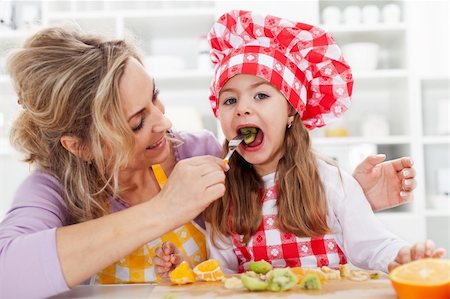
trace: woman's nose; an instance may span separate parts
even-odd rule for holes
[[[152,127],[152,131],[155,132],[162,132],[166,131],[172,127],[172,125],[171,121],[167,118],[163,112],[158,109],[155,110],[158,110],[154,112],[154,124]]]

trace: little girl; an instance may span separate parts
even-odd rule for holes
[[[225,137],[229,140],[244,131],[253,132],[249,144],[242,143],[229,161],[230,167],[226,180],[226,191],[223,199],[213,202],[205,212],[209,258],[217,258],[226,274],[247,271],[249,262],[264,259],[276,267],[333,267],[350,262],[357,267],[387,272],[399,264],[427,256],[442,257],[444,249],[438,249],[429,241],[411,246],[387,230],[374,215],[358,183],[349,175],[316,156],[311,149],[308,130],[320,127],[339,117],[349,107],[353,81],[351,72],[333,38],[320,28],[271,16],[263,16],[244,11],[233,11],[220,17],[209,34],[215,73],[211,88],[210,99],[214,113],[220,120]]]

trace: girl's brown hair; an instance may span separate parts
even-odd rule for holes
[[[286,130],[286,134],[283,146],[284,154],[278,164],[276,174],[279,191],[277,202],[278,213],[276,222],[276,226],[283,232],[291,232],[300,237],[308,237],[326,234],[329,230],[326,220],[327,210],[327,204],[324,189],[320,179],[316,163],[316,157],[311,149],[309,133],[302,123],[300,117],[296,114],[292,127]],[[233,232],[244,236],[243,242],[247,243],[261,225],[262,213],[261,191],[264,187],[264,183],[253,167],[238,154],[234,154],[230,160],[230,169],[227,174],[226,183],[226,192],[222,199],[212,203],[205,212],[206,221],[211,222],[213,236],[230,236]],[[223,148],[227,150],[227,141]]]
[[[75,28],[51,27],[38,32],[26,41],[23,47],[12,52],[8,60],[8,68],[23,108],[12,127],[10,139],[15,148],[24,153],[26,162],[36,165],[38,169],[50,173],[62,182],[70,217],[69,222],[74,223],[96,218],[109,213],[108,198],[118,192],[118,171],[128,163],[127,159],[134,145],[133,134],[123,114],[119,98],[119,84],[127,60],[133,57],[141,61],[138,54],[131,44],[122,40],[109,40],[96,36],[88,35]],[[80,152],[88,153],[86,157],[80,157],[69,152],[60,143],[61,136],[72,136],[80,140]]]

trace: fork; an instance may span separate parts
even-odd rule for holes
[[[231,156],[235,151],[242,141],[245,139],[246,135],[247,134],[242,134],[238,135],[229,141],[228,148],[228,152],[224,159],[225,162],[228,163]]]

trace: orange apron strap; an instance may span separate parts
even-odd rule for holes
[[[151,166],[156,179],[161,189],[164,186],[167,180],[167,177],[161,165],[160,164],[156,164]]]

